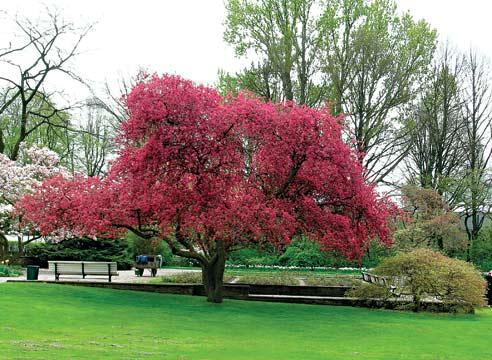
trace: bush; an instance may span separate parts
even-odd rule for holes
[[[312,241],[307,238],[303,237],[302,238],[294,239],[291,244],[284,249],[283,253],[279,253],[274,249],[262,249],[258,247],[250,247],[234,251],[229,254],[227,263],[230,265],[241,265],[246,267],[255,266],[274,266],[297,267],[312,269],[319,267],[352,267],[356,268],[363,267],[374,267],[383,259],[394,254],[394,250],[381,245],[376,241],[370,244],[369,248],[361,261],[355,260],[348,260],[341,255],[335,252],[323,251],[318,243]]]
[[[291,266],[311,268],[322,266],[326,266],[327,262],[327,257],[326,253],[322,252],[320,245],[304,237],[299,239],[293,240],[291,244],[286,249],[284,253],[279,260],[280,264],[284,266]]]
[[[363,257],[361,262],[363,267],[367,268],[371,268],[375,267],[382,261],[387,258],[395,255],[395,251],[393,247],[390,247],[383,245],[376,241],[373,241],[370,245]]]
[[[199,261],[195,259],[193,259],[172,255],[170,261],[167,265],[171,267],[192,267],[196,268],[197,267],[201,267],[201,265]]]
[[[479,234],[478,238],[473,242],[471,247],[470,252],[471,261],[478,267],[483,271],[488,271],[492,270],[492,227],[489,223],[488,225],[483,227]]]
[[[370,283],[363,283],[355,287],[347,292],[345,296],[358,298],[366,300],[371,299],[378,299],[385,300],[390,298],[394,295],[391,293],[389,288],[374,284]]]
[[[86,261],[112,261],[117,262],[119,270],[127,270],[132,268],[134,261],[129,242],[125,239],[102,239],[94,240],[86,238],[72,238],[56,243],[31,243],[26,248],[26,254],[36,260],[35,262],[42,267],[48,267],[48,260]]]
[[[134,260],[137,255],[162,255],[162,262],[163,266],[184,267],[200,267],[200,263],[196,260],[173,255],[166,241],[158,239],[145,239],[138,236],[131,232],[127,232],[126,238],[129,242],[131,246],[132,256]]]
[[[129,241],[131,248],[133,260],[138,255],[162,255],[162,265],[169,265],[173,260],[173,256],[170,249],[166,242],[160,239],[145,239],[138,236],[131,232],[127,232],[126,239]]]
[[[272,249],[267,250],[254,247],[250,247],[231,252],[228,256],[228,263],[236,265],[243,265],[247,267],[252,266],[259,266],[257,265],[269,266],[278,265],[278,254]]]
[[[384,276],[393,277],[401,281],[394,281],[397,286],[396,293],[410,296],[413,310],[417,311],[421,309],[424,299],[437,299],[449,304],[449,309],[453,311],[466,312],[473,312],[474,308],[483,306],[486,283],[474,266],[461,260],[453,259],[428,249],[418,249],[408,253],[403,253],[387,259],[383,260],[381,264],[374,269],[374,273]],[[366,291],[373,291],[374,287],[366,287]]]
[[[7,265],[3,264],[0,264],[0,277],[16,277],[22,275],[22,272],[20,268]]]

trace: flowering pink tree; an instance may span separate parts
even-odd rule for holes
[[[23,149],[19,161],[11,161],[6,155],[0,153],[0,236],[1,248],[0,257],[5,257],[8,245],[7,241],[6,234],[17,234],[19,243],[19,249],[21,253],[23,249],[23,245],[36,239],[38,237],[32,237],[26,242],[23,241],[22,234],[23,230],[20,225],[20,220],[22,217],[22,212],[16,212],[14,208],[15,203],[24,195],[30,192],[36,187],[40,185],[45,179],[50,178],[56,175],[67,177],[68,173],[65,169],[59,166],[59,158],[57,154],[45,148],[32,147],[27,149]]]
[[[385,243],[391,242],[387,222],[391,212],[386,201],[378,199],[372,187],[366,184],[356,155],[341,139],[341,119],[332,116],[327,109],[316,110],[290,103],[285,104],[265,103],[247,94],[223,99],[214,89],[196,85],[177,76],[153,77],[137,84],[126,100],[130,117],[121,127],[121,150],[106,179],[77,177],[68,181],[58,176],[45,181],[36,192],[25,197],[19,205],[28,220],[37,225],[44,235],[63,229],[82,235],[113,236],[128,230],[148,239],[156,237],[166,240],[174,254],[196,260],[202,265],[203,281],[209,301],[220,302],[224,268],[228,252],[252,242],[267,242],[282,246],[289,243],[293,237],[303,234],[320,243],[325,250],[336,249],[349,258],[360,258],[371,240],[376,238]]]

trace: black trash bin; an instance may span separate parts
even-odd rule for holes
[[[27,269],[26,280],[38,280],[39,270],[39,266],[29,265],[28,264]]]

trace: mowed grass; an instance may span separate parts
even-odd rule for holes
[[[306,271],[293,271],[285,270],[281,271],[277,270],[270,271],[264,270],[257,271],[252,269],[242,269],[236,270],[226,269],[224,276],[224,282],[228,283],[232,282],[236,283],[259,284],[282,285],[298,285],[321,286],[353,286],[361,283],[361,278],[360,273],[356,275],[350,273],[345,274],[330,272]],[[152,283],[202,283],[202,277],[201,270],[191,272],[191,271],[161,276],[149,281]]]
[[[271,303],[225,300],[223,304],[209,304],[204,298],[58,285],[9,283],[0,285],[0,359],[7,359],[271,359],[492,359],[492,347],[489,339],[492,326],[492,310],[480,310],[476,315],[458,315],[420,314],[358,308]]]

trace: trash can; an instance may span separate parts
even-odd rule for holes
[[[28,264],[27,269],[26,280],[38,280],[39,270],[39,266],[29,265]]]

